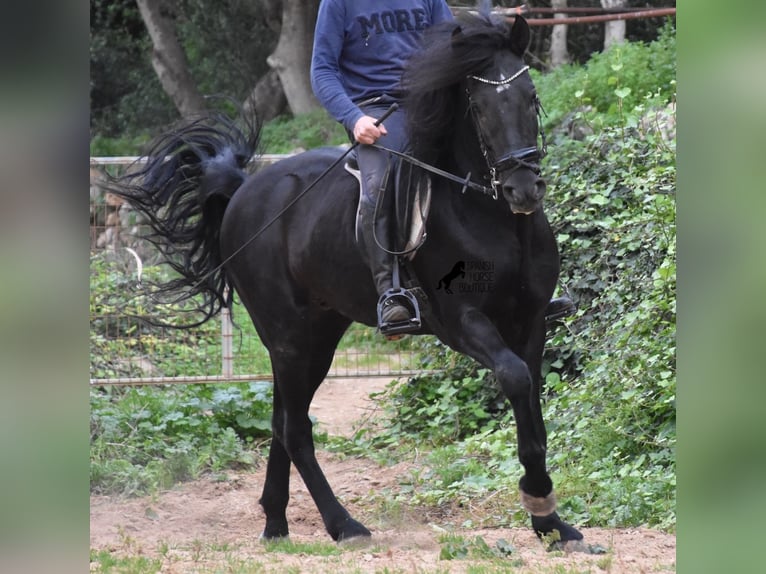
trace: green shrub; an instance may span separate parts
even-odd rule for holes
[[[349,143],[348,137],[341,125],[333,119],[323,110],[317,110],[308,114],[294,117],[285,116],[277,118],[263,126],[261,142],[265,153],[290,153],[298,149],[306,150],[327,145],[337,145]]]
[[[591,118],[605,124],[622,123],[621,110],[632,110],[636,105],[643,104],[649,95],[653,105],[662,106],[673,100],[675,94],[676,54],[675,28],[668,22],[663,28],[657,40],[648,44],[637,42],[628,42],[612,46],[608,51],[595,53],[584,66],[569,65],[561,66],[545,74],[533,70],[532,74],[545,110],[544,123],[546,128],[555,127],[565,116],[586,108],[592,110]]]
[[[175,483],[231,468],[252,467],[256,459],[252,445],[270,436],[271,383],[208,386],[202,385],[121,388],[117,387],[92,388],[90,395],[91,419],[91,488],[96,492],[136,495],[168,487]],[[90,363],[92,378],[139,377],[149,374],[168,376],[198,376],[210,372],[211,357],[220,357],[220,326],[213,321],[193,330],[163,329],[144,322],[141,317],[177,324],[190,320],[181,306],[162,306],[151,297],[113,253],[104,252],[91,257],[90,298]],[[143,268],[145,282],[159,277],[161,271],[152,265]]]
[[[487,369],[476,370],[471,364],[466,370],[465,376],[460,375],[459,369],[446,374],[426,375],[414,377],[404,384],[394,383],[389,386],[383,399],[386,411],[391,420],[388,430],[375,440],[381,445],[385,443],[385,437],[390,437],[392,445],[405,437],[428,442],[432,445],[440,445],[470,436],[493,422],[493,414],[502,409],[505,399],[501,397],[490,380],[495,380]],[[427,353],[441,348],[441,353],[455,355],[437,342],[428,344]],[[469,359],[456,354],[457,361],[468,363]],[[441,368],[431,364],[429,368]]]
[[[149,142],[151,137],[148,133],[140,135],[128,136],[118,138],[99,135],[93,136],[90,141],[90,157],[96,157],[133,156],[139,155]]]
[[[91,388],[91,486],[94,492],[134,495],[150,492],[208,473],[217,473],[229,468],[251,468],[257,458],[257,446],[270,436],[272,385],[269,381],[248,384],[172,385],[127,388],[110,386]],[[210,374],[212,362],[220,357],[220,325],[214,320],[192,330],[155,327],[141,317],[176,324],[192,322],[181,305],[160,305],[145,288],[164,273],[157,266],[147,265],[143,268],[143,285],[136,284],[135,272],[112,251],[91,255],[90,280],[90,373],[93,378],[164,376],[199,376]],[[253,326],[242,305],[235,305],[233,315],[253,359],[235,367],[257,372],[270,372],[267,350],[260,345]],[[381,351],[382,339],[362,325],[350,329],[340,346],[366,349],[371,354]],[[395,345],[403,350],[407,344],[403,340]]]
[[[160,304],[152,298],[146,284],[162,275],[163,271],[157,267],[148,265],[143,268],[143,284],[137,284],[134,273],[111,252],[104,251],[90,257],[90,372],[92,378],[126,377],[146,375],[148,372],[165,376],[200,375],[209,371],[211,359],[220,356],[220,326],[212,321],[193,331],[153,326],[147,321],[159,321],[172,325],[179,325],[192,320],[181,305],[169,306]]]
[[[129,495],[142,494],[169,487],[179,481],[194,479],[205,473],[215,473],[234,468],[252,468],[257,458],[253,451],[255,441],[270,436],[271,383],[250,383],[215,387],[203,385],[120,388],[92,388],[90,393],[91,415],[91,488],[93,492]]]

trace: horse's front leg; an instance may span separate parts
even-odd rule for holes
[[[541,399],[541,383],[542,361],[546,334],[544,317],[540,316],[537,321],[531,323],[529,327],[529,335],[521,355],[527,365],[531,379],[531,389],[529,399],[531,412],[537,435],[541,440],[544,451],[547,452],[547,432],[542,414]],[[562,546],[569,541],[577,541],[583,538],[582,534],[577,530],[561,520],[557,513],[554,511],[546,515],[531,513],[531,522],[538,537],[549,536],[557,532]],[[523,494],[524,489],[522,484],[521,489]],[[553,544],[554,548],[560,544]]]
[[[518,455],[525,472],[519,482],[521,504],[531,514],[533,527],[538,536],[551,535],[558,538],[561,543],[582,539],[582,534],[559,518],[556,512],[556,500],[552,482],[546,468],[546,434],[540,406],[539,385],[540,369],[544,332],[534,329],[523,353],[523,358],[510,349],[497,329],[487,316],[475,309],[464,311],[460,321],[461,333],[460,350],[492,369],[503,392],[511,403],[517,427]]]

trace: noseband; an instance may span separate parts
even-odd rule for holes
[[[497,177],[497,172],[508,171],[514,171],[522,167],[531,170],[537,174],[541,173],[539,161],[545,156],[547,144],[540,114],[542,108],[539,99],[535,97],[537,116],[542,142],[542,147],[527,147],[508,151],[498,156],[487,143],[487,137],[482,132],[481,111],[472,98],[470,88],[466,85],[466,93],[482,153],[489,168],[491,186],[497,199],[498,190],[502,183]],[[511,76],[502,80],[493,80],[470,74],[469,79],[490,85],[499,86],[508,85],[529,70],[529,66],[525,66]]]

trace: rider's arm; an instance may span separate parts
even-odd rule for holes
[[[353,132],[355,124],[364,114],[350,99],[342,82],[339,63],[344,43],[345,25],[345,6],[343,1],[335,0],[323,0],[320,4],[315,31],[311,67],[311,80],[312,88],[318,100],[336,120],[340,122],[349,132]]]

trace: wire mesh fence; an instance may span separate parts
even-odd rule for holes
[[[156,250],[144,238],[146,227],[134,211],[118,197],[109,193],[105,174],[118,175],[131,167],[136,158],[92,158],[90,169],[90,382],[92,386],[230,382],[272,379],[267,351],[261,343],[243,306],[235,304],[231,316],[225,311],[203,325],[190,329],[152,325],[157,322],[179,325],[194,322],[196,317],[181,305],[160,305],[148,290],[146,280],[163,273]],[[415,354],[410,341],[387,342],[370,327],[354,324],[341,341],[328,377],[404,377],[417,372]],[[262,161],[277,161],[280,156],[269,156]]]

